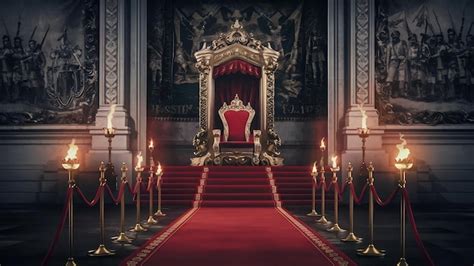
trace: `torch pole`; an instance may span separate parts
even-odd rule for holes
[[[136,222],[135,226],[129,231],[136,232],[143,232],[148,230],[142,226],[140,222],[141,218],[141,210],[140,212],[141,206],[141,187],[142,179],[141,175],[143,171],[143,167],[136,167],[135,169],[137,173],[137,176],[136,181],[138,185],[136,186],[138,187],[136,193]]]
[[[337,173],[340,170],[338,166],[335,168],[331,167],[332,175],[333,173],[332,181],[334,189],[334,222],[332,227],[328,229],[327,230],[327,231],[336,233],[340,233],[344,231],[338,224],[338,200],[339,193],[337,189],[338,182]]]
[[[316,195],[317,177],[318,173],[317,171],[317,167],[315,167],[312,169],[316,170],[311,172],[312,178],[312,208],[311,212],[306,215],[309,216],[313,217],[318,215],[318,214],[315,209],[316,205]],[[316,165],[316,162],[315,163]]]
[[[159,217],[163,217],[167,215],[166,214],[162,212],[161,207],[162,196],[161,189],[161,178],[163,174],[163,172],[159,172],[158,174],[157,172],[157,181],[158,201],[158,208],[156,212],[155,211],[155,216]]]
[[[322,164],[320,173],[321,191],[321,217],[315,222],[325,225],[329,224],[329,221],[326,219],[325,214],[325,186],[326,182],[325,181],[325,177],[324,172],[325,174],[324,165],[323,166]]]
[[[148,225],[158,224],[157,220],[154,219],[153,214],[153,186],[152,184],[154,179],[153,178],[153,174],[154,174],[152,165],[151,167],[150,165],[149,178],[149,187],[148,185],[149,191],[149,216],[147,222]]]
[[[68,204],[69,204],[68,218],[69,226],[69,256],[67,261],[65,265],[68,266],[75,266],[77,265],[74,260],[74,256],[73,252],[74,248],[74,224],[73,195],[71,194]],[[69,190],[72,191],[72,190],[75,186],[75,181],[73,175],[73,171],[72,169],[68,169],[68,182]]]
[[[352,191],[349,194],[349,220],[350,225],[349,228],[349,234],[344,238],[340,240],[343,242],[359,242],[363,239],[358,237],[354,234],[354,201]],[[351,163],[349,163],[348,169],[348,173],[346,186],[352,186],[352,180],[353,182],[352,174],[353,168]]]
[[[124,223],[125,215],[125,200],[124,193],[123,191],[121,196],[120,203],[120,232],[118,236],[112,238],[114,241],[114,243],[125,244],[131,243],[132,239],[128,237],[125,233]],[[128,181],[127,180],[126,173],[128,170],[125,163],[122,163],[121,171],[122,173],[121,182],[122,180],[122,185],[127,185]]]

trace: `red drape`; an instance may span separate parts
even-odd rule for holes
[[[258,78],[260,78],[261,74],[261,70],[260,68],[242,60],[237,59],[222,64],[214,68],[213,75],[214,79],[218,78],[219,77],[231,74],[239,73]]]

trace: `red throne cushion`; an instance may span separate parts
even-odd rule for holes
[[[249,116],[249,112],[245,111],[228,111],[224,113],[224,116],[227,122],[229,130],[228,141],[246,141],[245,134],[246,123],[247,123]]]

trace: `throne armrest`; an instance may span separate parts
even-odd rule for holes
[[[219,129],[214,129],[212,130],[213,136],[213,140],[214,138],[213,145],[213,150],[215,155],[219,155],[220,153],[220,146],[221,134],[221,130]]]
[[[253,130],[253,134],[254,150],[254,156],[258,157],[260,155],[262,148],[260,140],[261,134],[261,130]]]

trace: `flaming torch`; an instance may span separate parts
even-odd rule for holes
[[[359,104],[358,107],[361,113],[362,117],[361,124],[361,128],[358,129],[359,135],[361,139],[362,143],[362,156],[361,173],[366,170],[365,158],[366,146],[366,140],[369,136],[369,130],[367,126],[367,119],[368,117],[365,110],[363,109],[363,105]]]
[[[153,157],[154,148],[154,143],[153,139],[150,139],[148,147],[150,154],[150,172],[152,172],[155,165],[155,163]]]
[[[320,142],[320,148],[321,152],[320,165],[323,169],[324,167],[324,153],[326,149],[325,140],[325,138],[323,137]]]
[[[321,217],[316,222],[326,226],[330,222],[326,219],[325,214],[325,188],[326,184],[325,179],[325,173],[324,160],[323,155],[326,148],[324,140],[324,136],[321,140],[320,148],[321,150],[321,155],[320,164],[321,168],[320,173],[321,195]]]
[[[110,110],[107,116],[107,126],[104,130],[104,134],[105,136],[108,140],[108,162],[106,168],[106,173],[105,171],[106,178],[111,185],[111,187],[115,189],[117,188],[117,184],[116,179],[117,177],[115,173],[114,166],[112,163],[111,159],[112,147],[112,139],[114,138],[115,134],[115,128],[113,128],[112,122],[116,107],[116,104],[112,104],[110,108]]]
[[[159,163],[158,161],[158,166],[156,171],[157,181],[157,185],[156,183],[158,194],[158,208],[154,215],[158,217],[163,217],[167,215],[161,211],[161,186],[162,180],[161,178],[163,174],[163,173],[160,161]]]
[[[412,160],[408,157],[410,154],[410,149],[406,148],[407,142],[404,138],[404,134],[400,134],[401,143],[396,145],[398,152],[397,156],[395,159],[395,166],[400,172],[399,182],[398,186],[403,190],[406,189],[406,170],[410,169],[414,166]],[[406,261],[405,241],[406,235],[406,214],[405,197],[402,196],[400,200],[400,246],[400,250],[401,256],[397,266],[407,266],[408,264]]]
[[[137,172],[136,183],[136,222],[135,226],[129,231],[136,232],[143,232],[148,230],[142,226],[140,222],[141,220],[141,187],[142,179],[141,175],[144,170],[144,168],[142,165],[143,161],[143,157],[140,151],[137,155],[137,163],[135,167],[135,171]]]
[[[306,215],[308,216],[317,216],[318,214],[315,209],[316,201],[316,194],[317,178],[318,172],[316,162],[314,162],[313,165],[312,172],[311,170],[312,182],[313,180],[312,185],[312,208],[311,212]]]
[[[71,143],[69,144],[69,148],[65,157],[62,162],[62,167],[68,171],[68,185],[70,191],[75,187],[75,181],[74,177],[73,172],[79,168],[80,164],[77,158],[78,147],[75,143],[75,139],[72,139]],[[69,207],[68,213],[69,229],[69,256],[65,266],[76,266],[74,259],[73,253],[74,247],[74,223],[73,200],[73,196],[70,196],[69,203],[68,201]]]
[[[338,233],[345,231],[338,225],[338,198],[339,192],[337,188],[338,188],[338,182],[337,173],[340,169],[337,163],[337,160],[338,156],[334,155],[331,159],[332,163],[331,167],[331,171],[333,175],[332,177],[332,181],[334,189],[334,223],[332,227],[328,229],[326,231]]]

